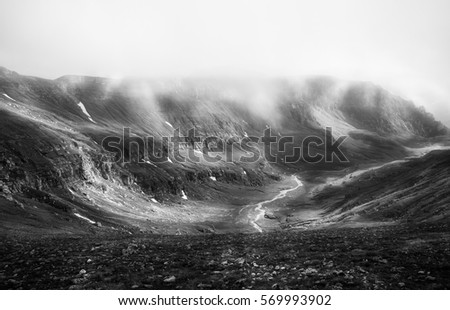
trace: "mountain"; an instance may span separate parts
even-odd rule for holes
[[[201,289],[449,289],[449,231],[450,131],[423,109],[371,83],[343,81],[326,77],[291,80],[273,79],[192,79],[176,80],[110,79],[98,77],[66,76],[53,80],[25,76],[0,67],[0,235],[0,289]]]
[[[410,148],[446,140],[450,131],[423,109],[370,83],[347,82],[321,77],[298,80],[233,80],[229,79],[143,80],[130,79],[118,80],[96,77],[66,76],[53,80],[25,76],[1,67],[0,72],[0,166],[2,229],[7,233],[97,233],[151,231],[156,233],[250,231],[252,220],[236,223],[236,214],[243,206],[267,198],[271,190],[290,186],[288,175],[298,174],[306,184],[320,183],[326,174],[339,174],[360,167],[402,159],[413,154]],[[325,127],[332,127],[333,142],[344,136],[348,137],[342,143],[342,152],[347,160],[322,161],[312,164],[303,157],[289,163],[283,155],[295,154],[293,148],[310,136],[326,139]],[[187,159],[189,152],[200,157],[205,146],[211,151],[210,145],[195,143],[195,138],[187,135],[192,128],[199,137],[216,137],[225,141],[222,147],[233,149],[233,156],[213,162],[180,162],[176,159]],[[292,136],[294,143],[287,143],[283,152],[274,142],[270,147],[275,160],[261,157],[252,162],[239,161],[239,157],[265,151],[261,143],[250,149],[237,143],[247,137],[261,137],[268,127],[275,139]],[[107,152],[102,144],[107,137],[123,138],[124,128],[129,128],[131,139],[137,143],[125,145],[120,153]],[[170,152],[171,144],[162,137],[172,137],[176,128],[183,137],[178,158]],[[155,144],[148,146],[148,154],[169,155],[160,161],[149,157],[138,144],[150,136]],[[326,155],[324,145],[311,144],[310,153]]]

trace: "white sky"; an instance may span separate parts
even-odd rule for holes
[[[439,119],[450,126],[450,0],[307,0],[276,0],[272,1],[256,0],[225,1],[203,0],[122,0],[90,0],[0,0],[0,65],[23,74],[54,78],[67,74],[110,76],[114,77],[135,76],[150,77],[213,76],[298,76],[323,74],[342,78],[370,80],[423,105]]]

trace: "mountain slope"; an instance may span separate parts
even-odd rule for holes
[[[329,79],[317,78],[301,81],[267,80],[254,81],[208,80],[161,81],[141,80],[116,80],[94,77],[67,76],[52,80],[28,77],[0,68],[0,156],[2,191],[0,202],[6,231],[32,231],[37,228],[49,233],[71,227],[72,232],[148,231],[172,233],[185,229],[189,233],[214,230],[218,223],[227,223],[240,207],[254,199],[266,200],[267,188],[285,186],[287,174],[299,174],[307,181],[315,182],[325,174],[368,164],[381,163],[403,158],[411,154],[408,145],[439,141],[449,130],[411,103],[368,83],[344,83]],[[178,127],[183,136],[193,127],[201,137],[214,136],[225,140],[234,151],[233,157],[215,162],[177,162],[172,154],[163,162],[150,161],[136,145],[122,148],[132,158],[130,162],[116,161],[114,155],[101,148],[102,140],[109,136],[121,137],[126,127],[137,137],[153,137],[156,143],[148,148],[152,154],[165,154],[171,146],[162,138],[171,136]],[[277,160],[270,164],[264,157],[253,163],[240,162],[238,157],[249,153],[235,142],[247,136],[261,137],[265,129],[270,128],[274,137],[292,136],[297,147],[308,136],[325,137],[324,127],[332,127],[335,140],[342,135],[349,136],[341,146],[349,162],[322,162],[312,165],[303,159],[287,164],[275,144],[271,146]],[[187,137],[181,148],[181,155],[186,157],[188,152],[200,155],[203,147]],[[312,147],[313,152],[325,153],[323,145]],[[287,144],[285,154],[293,151],[293,144]],[[260,144],[256,149],[262,153],[264,147]]]
[[[321,206],[322,214],[319,218],[305,221],[292,219],[288,226],[293,228],[343,226],[361,226],[377,224],[390,224],[431,222],[446,223],[450,222],[450,196],[448,192],[450,181],[450,150],[434,150],[422,157],[397,161],[379,166],[352,172],[342,177],[330,179],[325,184],[315,188],[311,193],[314,203]]]

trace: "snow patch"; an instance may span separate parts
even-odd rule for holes
[[[155,164],[148,160],[144,160],[144,163],[151,165],[155,167],[157,167]]]
[[[17,102],[17,101],[9,96],[5,93],[3,93],[4,96],[10,100],[13,100],[11,101]]]
[[[244,130],[244,137],[248,137],[247,131],[246,133]]]
[[[159,203],[155,198],[151,198],[151,201],[155,203]]]
[[[197,156],[202,157],[204,155],[203,152],[199,151],[196,149],[194,149],[194,154],[199,155]]]
[[[170,163],[174,163],[173,162],[170,158],[171,157],[167,157],[167,161]]]
[[[83,103],[80,101],[78,104],[78,105],[82,111],[87,117],[88,115],[89,120],[94,123],[96,122],[92,119],[92,117],[91,116],[86,109]]]
[[[91,220],[91,219],[88,218],[81,215],[77,213],[74,213],[75,217],[76,215],[77,217],[82,219],[90,223],[91,224],[95,224],[96,222]]]
[[[185,200],[187,200],[188,199],[184,191],[182,189],[182,197],[181,198]]]
[[[165,122],[166,124],[172,128],[174,128],[171,123],[170,123],[166,121]]]
[[[212,176],[209,177],[209,178],[214,181],[217,181],[216,177]]]

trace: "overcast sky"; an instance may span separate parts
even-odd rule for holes
[[[0,0],[0,65],[23,74],[54,78],[67,74],[90,75],[117,77],[134,76],[149,77],[224,76],[283,76],[328,75],[349,79],[370,80],[423,105],[439,119],[450,126],[450,0],[444,0],[308,0],[241,1],[185,0],[122,0],[75,1],[55,0]]]

